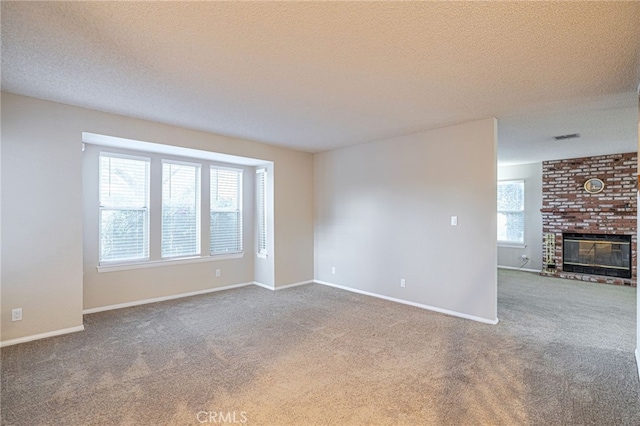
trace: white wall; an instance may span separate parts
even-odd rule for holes
[[[2,93],[2,238],[2,284],[1,295],[2,341],[81,326],[83,305],[83,271],[82,132],[87,132],[261,159],[272,162],[275,168],[273,241],[273,287],[313,280],[313,158],[312,154],[90,110],[6,93]],[[211,264],[184,265],[156,268],[154,272],[133,271],[129,274],[103,273],[97,281],[87,281],[87,308],[134,301],[200,290],[205,282],[212,288],[253,277],[253,266],[246,272],[242,263],[220,263],[228,273],[221,282],[209,282]],[[10,322],[11,308],[24,308],[24,321]],[[137,283],[158,279],[156,286],[136,287]]]
[[[498,266],[531,270],[540,271],[542,267],[542,216],[540,210],[542,206],[542,163],[531,163],[518,165],[498,167],[498,180],[524,180],[525,192],[525,224],[524,247],[519,247],[504,245],[498,245]],[[522,255],[527,255],[530,260],[523,267]]]
[[[313,277],[303,278],[313,274],[314,250],[313,242],[314,202],[314,184],[313,175],[314,165],[313,156],[308,153],[303,162],[294,160],[287,164],[287,169],[283,169],[276,161],[273,182],[274,211],[272,215],[275,219],[273,232],[276,236],[274,249],[275,257],[275,288],[313,280]],[[302,234],[306,238],[299,238]]]
[[[476,319],[491,322],[497,320],[496,223],[496,119],[485,119],[446,128],[315,154],[315,278],[320,281],[452,312]],[[450,226],[450,219],[458,215],[458,226]],[[406,288],[400,288],[400,278],[406,279]]]
[[[254,280],[261,285],[270,288],[275,288],[274,272],[275,268],[275,263],[273,260],[275,247],[273,239],[267,236],[273,235],[274,229],[274,204],[268,201],[273,200],[274,192],[274,169],[273,164],[268,164],[262,167],[267,169],[266,194],[267,204],[266,208],[267,222],[266,230],[267,240],[267,257],[256,257],[254,264]],[[254,245],[258,242],[254,240]]]
[[[82,326],[82,155],[80,137],[66,121],[65,113],[42,103],[31,103],[29,110],[14,102],[22,100],[12,95],[2,94],[2,219],[2,337],[3,341],[31,335]],[[11,322],[12,308],[23,308],[23,321]]]

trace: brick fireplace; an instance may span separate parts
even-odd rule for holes
[[[637,286],[637,198],[636,194],[637,170],[637,152],[612,155],[543,162],[542,213],[544,241],[543,275],[602,283]],[[604,189],[598,193],[590,193],[585,190],[585,182],[592,178],[597,178],[604,182]],[[569,250],[564,250],[564,240],[573,245]],[[571,255],[564,268],[564,254]],[[625,265],[631,271],[618,272]]]

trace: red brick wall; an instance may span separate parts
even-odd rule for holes
[[[543,274],[588,281],[636,286],[637,276],[637,198],[636,194],[637,176],[637,153],[627,153],[595,157],[548,161],[543,162],[542,208],[543,232],[555,234],[556,246],[556,270],[543,270]],[[632,279],[613,278],[593,275],[585,275],[562,271],[562,232],[573,232],[605,234],[632,235]],[[605,184],[604,190],[597,194],[589,194],[584,189],[584,183],[590,178],[600,178]]]

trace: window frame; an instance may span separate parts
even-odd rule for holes
[[[202,208],[202,163],[199,163],[161,158],[161,170],[160,177],[161,193],[160,202],[161,206],[160,237],[160,253],[161,259],[180,259],[200,256],[202,252],[201,232],[202,226],[201,212]],[[164,241],[164,228],[165,224],[164,215],[165,202],[164,191],[164,164],[181,166],[194,167],[196,172],[194,173],[195,179],[195,217],[196,227],[195,231],[196,239],[195,244],[197,250],[193,253],[189,253],[174,255],[165,255],[163,251]]]
[[[260,258],[268,258],[268,248],[267,244],[268,240],[268,232],[267,227],[268,221],[267,196],[268,172],[266,167],[256,168],[256,180],[255,184],[256,200],[256,205],[255,209],[256,213],[256,255]],[[261,178],[264,182],[259,182]]]
[[[246,248],[245,233],[253,233],[253,225],[247,222],[246,212],[243,207],[245,203],[245,185],[243,182],[239,188],[240,218],[242,222],[241,251],[232,253],[211,254],[209,249],[210,245],[210,192],[210,168],[234,170],[245,176],[249,171],[253,172],[255,166],[225,162],[219,160],[167,153],[95,144],[89,144],[97,148],[91,155],[95,165],[97,209],[93,211],[96,216],[96,269],[98,273],[103,273],[196,263],[240,259],[244,257]],[[128,158],[147,161],[146,237],[147,241],[146,257],[128,260],[100,261],[101,240],[100,219],[100,155],[109,155],[115,157]],[[197,223],[200,229],[197,234],[199,239],[198,246],[200,253],[196,255],[162,257],[162,167],[163,163],[181,164],[199,167],[198,177],[200,181],[198,194],[200,206],[197,210],[199,217]]]
[[[522,217],[522,240],[500,240],[496,234],[498,246],[525,247],[525,241],[526,225],[525,221],[526,203],[526,187],[524,179],[506,179],[504,180],[499,180],[498,184],[516,183],[522,185],[522,208],[519,210],[502,210],[497,208],[497,215],[496,220],[501,213],[508,214],[520,214]],[[497,235],[499,231],[498,222],[496,222],[497,226]],[[499,204],[499,199],[496,199],[497,207]],[[496,195],[498,196],[498,190]]]
[[[151,238],[150,223],[151,223],[150,212],[151,163],[152,159],[150,157],[100,150],[97,157],[98,159],[98,266],[109,266],[125,264],[138,264],[146,262],[150,260],[151,246],[150,242]],[[103,157],[116,158],[130,160],[141,161],[146,163],[145,178],[145,207],[139,208],[128,207],[128,208],[105,205],[103,202],[101,190],[102,182],[102,167],[101,160]],[[126,259],[106,260],[101,259],[103,246],[102,223],[103,211],[144,211],[144,232],[143,243],[146,256]]]
[[[216,257],[236,254],[244,252],[244,229],[243,192],[244,178],[244,169],[210,164],[209,167],[209,180],[210,184],[209,193],[209,217],[211,217],[212,212],[236,212],[240,223],[238,239],[239,238],[240,249],[238,251],[222,253],[212,252],[211,248],[212,242],[211,223],[209,227],[209,256]],[[237,190],[237,204],[236,208],[222,209],[214,209],[212,206],[212,199],[211,195],[212,191],[211,184],[212,175],[211,171],[215,169],[216,170],[231,171],[239,174],[239,180]]]

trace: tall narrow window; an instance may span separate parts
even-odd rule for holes
[[[101,153],[99,159],[99,201],[100,205],[99,214],[100,231],[99,244],[99,262],[139,261],[149,259],[149,180],[150,160],[146,158],[136,157],[114,154]]]
[[[267,256],[267,214],[266,209],[267,205],[266,192],[267,169],[256,169],[256,212],[257,226],[256,230],[257,234],[257,254],[263,256]]]
[[[520,244],[524,244],[524,181],[519,180],[517,181],[504,181],[498,182],[498,203],[497,207],[498,215],[498,242]]]
[[[172,257],[200,255],[200,177],[201,165],[169,161],[163,161],[162,168],[162,257]]]
[[[242,243],[242,170],[220,168],[211,166],[210,171],[210,248],[210,254],[215,255],[237,253],[241,252],[243,248]]]

